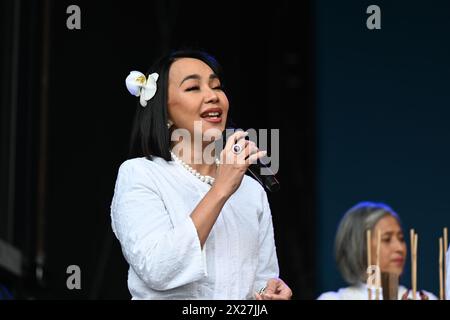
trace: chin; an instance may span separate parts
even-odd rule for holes
[[[224,130],[223,126],[205,126],[203,132],[203,137],[208,141],[221,139],[223,130]]]
[[[387,270],[387,272],[395,274],[399,276],[401,276],[401,275],[403,272],[403,267],[392,267],[394,268],[389,268],[391,269]]]

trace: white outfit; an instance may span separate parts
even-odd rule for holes
[[[278,277],[279,271],[273,232],[272,218],[266,193],[259,183],[245,175],[239,188],[226,202],[212,229],[202,250],[196,229],[189,215],[211,187],[203,182],[189,172],[180,164],[173,161],[169,162],[155,156],[152,161],[145,158],[137,158],[126,161],[120,167],[116,183],[111,209],[112,228],[121,245],[124,256],[130,266],[128,276],[128,287],[133,299],[254,299],[254,292],[265,286],[268,279]]]
[[[318,298],[318,300],[368,300],[368,292],[367,285],[363,283],[359,284],[361,285],[357,285],[339,289],[337,292],[330,292],[322,293]],[[401,300],[403,295],[408,290],[404,287],[399,284],[398,293],[398,300]],[[424,291],[424,292],[429,298],[429,300],[437,300],[436,296],[430,292]],[[382,293],[382,288],[380,291],[380,300],[384,299],[383,298]],[[412,291],[410,290],[408,297],[412,299]],[[416,298],[420,299],[419,292],[416,292]],[[375,294],[373,292],[372,299],[375,299]]]

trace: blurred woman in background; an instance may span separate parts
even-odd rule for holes
[[[356,205],[346,212],[338,227],[335,242],[335,257],[342,276],[350,287],[342,288],[335,292],[327,292],[320,295],[318,300],[369,300],[368,288],[366,284],[367,276],[367,255],[366,234],[367,230],[371,230],[371,261],[377,261],[377,235],[379,231],[381,235],[379,263],[380,271],[384,273],[389,273],[400,276],[403,272],[407,254],[407,249],[399,216],[385,203],[361,202]],[[398,299],[408,299],[412,296],[409,290],[400,285],[398,289]],[[433,294],[420,290],[417,294],[417,299],[429,299],[433,300],[437,299]],[[382,299],[382,291],[379,298]]]

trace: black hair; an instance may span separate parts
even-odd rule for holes
[[[203,51],[191,49],[185,49],[181,50],[173,51],[157,60],[157,61],[149,70],[146,74],[146,77],[155,72],[159,74],[157,82],[158,87],[155,96],[147,102],[147,106],[143,108],[138,101],[131,134],[130,149],[130,158],[141,157],[143,156],[151,160],[153,156],[161,157],[167,161],[171,161],[170,148],[170,131],[167,127],[168,117],[167,105],[168,97],[168,80],[170,67],[174,61],[180,58],[194,58],[202,61],[208,65],[219,78],[222,83],[222,68],[216,59],[209,54]]]

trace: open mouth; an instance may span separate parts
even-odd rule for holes
[[[220,109],[216,108],[214,109],[209,109],[200,114],[201,118],[203,118],[205,121],[217,123],[222,121],[221,114],[222,116],[222,112]]]

